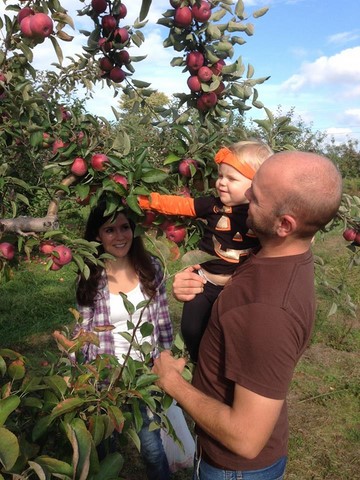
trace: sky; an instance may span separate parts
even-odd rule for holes
[[[326,133],[337,142],[345,142],[349,139],[360,139],[360,0],[244,0],[245,10],[255,27],[254,36],[244,36],[246,44],[237,47],[232,62],[241,55],[244,65],[250,63],[255,69],[255,77],[271,77],[267,82],[257,86],[260,101],[274,113],[280,107],[283,114],[294,108],[295,114],[314,130]],[[137,79],[151,82],[151,87],[169,95],[176,92],[187,92],[187,73],[182,73],[182,67],[170,67],[171,58],[180,54],[169,48],[163,48],[162,43],[168,32],[167,28],[155,23],[170,6],[168,0],[153,0],[146,28],[142,30],[146,39],[141,48],[133,47],[130,55],[147,55],[146,60],[135,64],[136,72],[133,77]],[[66,30],[75,37],[72,43],[59,41],[66,57],[80,51],[87,40],[78,30],[92,30],[92,21],[87,17],[78,17],[75,12],[85,5],[78,0],[62,0],[61,4],[67,9],[75,22],[76,31]],[[117,98],[113,98],[111,90],[106,87],[102,89],[97,88],[93,99],[86,104],[90,113],[114,119],[111,106],[117,107]],[[34,50],[34,68],[46,69],[57,60],[50,41],[46,40],[43,44],[36,46]],[[120,26],[130,23],[139,15],[141,0],[123,0],[129,13]],[[255,20],[251,15],[254,10],[266,6],[270,8],[267,14]],[[248,114],[249,118],[259,119],[267,117],[264,111],[253,108]],[[4,1],[0,0],[0,15],[4,10]]]

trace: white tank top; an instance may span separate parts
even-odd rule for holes
[[[128,340],[123,337],[119,332],[127,332],[131,335],[133,334],[133,330],[128,330],[127,323],[129,320],[136,326],[138,322],[143,308],[141,308],[135,311],[133,315],[131,315],[127,312],[122,298],[120,295],[110,293],[110,321],[115,327],[113,331],[115,354],[121,362],[124,357],[128,352],[130,344]],[[132,303],[135,308],[141,302],[149,298],[141,291],[140,282],[134,289],[126,294],[128,301]],[[132,348],[130,354],[131,357],[136,360],[143,360],[140,354]],[[142,344],[143,338],[138,327],[137,329],[135,338],[137,343]],[[147,310],[142,314],[141,324],[148,321],[148,312]]]

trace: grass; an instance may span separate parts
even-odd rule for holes
[[[316,239],[313,249],[315,254],[324,259],[324,264],[316,267],[318,310],[312,342],[297,367],[289,394],[290,446],[286,480],[352,480],[358,477],[359,470],[360,424],[359,393],[360,364],[359,357],[360,345],[359,312],[352,306],[360,304],[360,266],[348,267],[352,254],[345,246],[340,232],[331,232]],[[8,283],[0,285],[0,346],[14,348],[35,358],[41,358],[45,350],[54,348],[50,335],[53,330],[65,326],[71,327],[72,317],[68,309],[74,305],[74,291],[75,273],[71,266],[56,272],[44,272],[44,265],[36,260],[30,263],[23,263]],[[130,448],[126,453],[127,459],[124,475],[127,480],[146,478],[143,467],[134,448]],[[171,297],[171,286],[170,281],[168,287],[171,314],[176,330],[178,330],[182,306]],[[177,472],[173,480],[191,480],[191,470]],[[179,267],[172,265],[172,271]]]

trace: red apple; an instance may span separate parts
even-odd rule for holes
[[[98,154],[94,154],[91,159],[91,165],[93,169],[97,171],[101,171],[105,170],[106,166],[105,164],[109,162],[109,160],[107,156],[105,154],[97,153]]]
[[[191,51],[187,56],[186,61],[187,67],[193,71],[195,71],[199,70],[199,68],[203,66],[204,62],[204,57],[202,53],[198,51]]]
[[[0,256],[9,261],[13,259],[15,254],[15,249],[14,245],[8,242],[3,242],[1,243],[0,244]]]
[[[177,194],[183,197],[191,198],[191,193],[188,187],[184,186],[178,190]]]
[[[69,111],[68,112],[64,106],[60,106],[61,115],[62,121],[67,121],[71,119],[71,113]]]
[[[78,176],[82,176],[86,174],[88,170],[87,164],[85,160],[83,158],[79,157],[78,157],[74,159],[74,160],[71,167],[71,171],[74,175]]]
[[[112,15],[106,15],[102,17],[101,24],[104,31],[107,34],[111,33],[116,27],[117,26],[117,22],[116,18]]]
[[[117,28],[114,32],[114,41],[117,42],[121,42],[119,43],[124,44],[128,41],[129,37],[129,33],[127,29],[123,27],[119,28]]]
[[[52,266],[51,264],[50,270],[55,271],[60,270],[62,267],[63,266],[56,263],[53,260]]]
[[[195,4],[192,8],[192,12],[194,19],[200,22],[205,22],[210,19],[211,13],[211,6],[207,1],[203,0],[199,6]]]
[[[125,79],[126,75],[124,71],[119,67],[113,67],[110,72],[109,77],[113,82],[118,83],[122,82]]]
[[[39,246],[39,251],[44,254],[49,255],[51,254],[54,249],[56,245],[56,243],[50,240],[45,240],[41,242]]]
[[[129,64],[131,61],[130,55],[127,50],[122,50],[116,54],[116,59],[120,64],[125,65]]]
[[[197,171],[198,167],[198,162],[195,160],[191,158],[185,158],[179,163],[179,167],[178,169],[180,174],[186,177],[191,178],[192,174],[190,166],[191,164]]]
[[[53,250],[51,254],[52,259],[54,263],[60,266],[66,265],[67,264],[71,262],[72,258],[72,252],[70,248],[65,246],[66,245],[57,245]]]
[[[201,111],[205,111],[209,110],[214,106],[216,105],[217,101],[217,95],[213,92],[206,92],[199,97],[197,101],[197,108]]]
[[[151,226],[156,219],[157,217],[157,213],[153,211],[149,210],[148,210],[144,212],[145,214],[145,218],[143,222],[142,221],[142,225],[146,227]]]
[[[167,238],[172,241],[176,243],[179,243],[183,241],[186,235],[186,229],[182,226],[177,226],[173,224],[171,224],[166,228],[165,233]]]
[[[92,0],[91,4],[94,11],[98,15],[105,12],[107,8],[107,0]]]
[[[219,75],[222,71],[222,70],[225,65],[225,61],[222,59],[221,59],[211,66],[211,68],[212,70],[215,75]]]
[[[225,84],[222,82],[221,81],[219,85],[214,91],[214,93],[218,96],[220,96],[224,90],[225,88]]]
[[[29,7],[24,7],[18,12],[17,19],[18,23],[21,24],[21,23],[24,18],[34,14],[35,13],[33,9]]]
[[[49,16],[44,13],[40,12],[30,16],[30,26],[33,36],[41,39],[42,38],[49,37],[53,32],[53,21]]]
[[[105,71],[109,72],[113,67],[114,66],[112,61],[111,61],[109,57],[101,57],[99,61],[99,65],[102,70]]]
[[[192,92],[196,92],[201,91],[201,83],[199,77],[196,75],[192,75],[194,76],[190,76],[187,81],[187,84],[189,88]]]
[[[57,153],[59,148],[64,148],[66,145],[63,141],[62,139],[55,139],[52,148],[52,153],[55,154]]]
[[[98,44],[99,48],[104,52],[109,52],[112,48],[112,42],[108,41],[107,38],[102,37],[102,38],[99,39]]]
[[[356,236],[354,240],[355,245],[360,246],[360,232],[357,232]]]
[[[43,137],[42,147],[44,148],[49,148],[51,144],[51,137],[49,133],[45,132],[44,131],[42,135]]]
[[[112,180],[113,180],[117,183],[123,185],[126,190],[128,186],[128,182],[126,177],[122,175],[118,174],[115,174],[111,176]]]
[[[352,241],[351,242],[355,240],[357,233],[353,228],[347,228],[343,233],[343,238],[348,241]]]
[[[186,28],[190,26],[192,21],[192,11],[189,7],[185,6],[183,7],[176,8],[174,15],[174,20],[175,26],[182,28]]]
[[[126,4],[121,3],[119,7],[114,12],[114,16],[118,19],[122,19],[126,17],[127,13],[127,7],[124,5]]]
[[[33,36],[34,36],[32,31],[30,25],[31,16],[25,16],[27,17],[23,18],[20,24],[20,28],[22,35],[28,38],[33,38]]]
[[[200,81],[205,82],[209,82],[207,81],[211,80],[213,74],[212,70],[208,67],[207,66],[203,66],[199,68],[198,72],[198,76],[200,80]]]

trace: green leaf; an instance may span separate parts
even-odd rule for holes
[[[9,415],[19,406],[20,402],[20,397],[19,397],[15,395],[12,395],[8,397],[0,400],[0,426],[4,425]]]
[[[139,376],[136,381],[136,389],[137,389],[154,384],[155,382],[158,378],[158,376],[154,374],[143,374]]]
[[[97,415],[94,415],[90,417],[89,428],[95,445],[98,446],[103,439],[104,437],[105,431],[105,427],[104,422],[101,416]]]
[[[4,376],[6,372],[7,368],[6,363],[3,357],[1,355],[0,358],[0,372],[1,376]]]
[[[113,480],[118,478],[124,464],[124,460],[121,454],[117,452],[113,452],[115,453],[108,454],[105,458],[100,464],[100,469],[99,473],[94,476],[92,480]]]
[[[139,20],[142,21],[145,19],[148,14],[152,1],[153,0],[142,0],[141,8],[139,16]]]
[[[51,474],[55,474],[66,475],[73,478],[73,467],[69,464],[63,461],[44,455],[35,458],[35,462],[39,464],[43,469]]]
[[[242,0],[238,0],[235,7],[235,14],[236,14],[238,18],[243,19],[244,13],[244,4]]]
[[[264,7],[257,10],[252,14],[254,18],[259,18],[266,14],[268,12],[269,8],[270,7]]]
[[[177,162],[182,158],[173,153],[170,153],[166,158],[163,163],[165,164],[163,165],[173,164],[171,163]]]
[[[57,405],[54,408],[51,413],[51,418],[53,419],[59,416],[72,411],[82,406],[85,402],[86,401],[80,398],[75,397],[73,398],[68,398]]]
[[[135,87],[140,88],[146,88],[150,86],[151,84],[151,83],[143,81],[132,79],[132,82]]]
[[[131,209],[132,210],[139,215],[143,214],[138,204],[138,202],[137,195],[128,195],[126,199],[128,205]]]
[[[48,377],[44,377],[44,383],[46,383],[59,397],[63,397],[67,389],[67,385],[64,379],[59,375],[53,375]]]
[[[140,327],[140,331],[142,336],[145,337],[152,335],[154,328],[153,324],[152,324],[149,322],[144,322]]]
[[[40,465],[35,462],[29,460],[28,462],[31,469],[34,470],[34,471],[40,480],[46,480],[46,475],[43,469]]]
[[[52,34],[50,37],[50,39],[52,43],[58,59],[60,64],[62,64],[63,60],[63,54],[61,49],[56,39]]]
[[[46,416],[39,419],[36,423],[32,431],[32,440],[35,442],[39,439],[45,434],[47,433],[49,427],[53,420],[53,418],[49,415]]]
[[[19,445],[17,438],[14,434],[5,428],[0,427],[0,461],[3,466],[7,471],[12,469],[18,457],[20,452]]]
[[[168,173],[165,172],[159,169],[153,169],[143,173],[142,180],[146,183],[153,183],[158,182],[160,183],[164,181],[168,178]]]
[[[76,477],[80,480],[86,480],[90,469],[90,456],[93,443],[92,437],[90,433],[87,429],[85,425],[84,421],[79,418],[75,418],[71,423],[71,426],[74,430],[78,446],[78,455],[79,455],[77,464],[73,462],[76,469]]]

